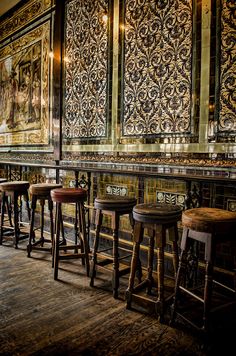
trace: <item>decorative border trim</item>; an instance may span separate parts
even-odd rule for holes
[[[34,0],[30,1],[19,9],[14,12],[12,16],[4,20],[0,24],[1,42],[8,37],[17,31],[21,29],[30,22],[36,19],[47,11],[53,6],[54,6],[55,0]]]
[[[208,167],[221,167],[219,168],[228,167],[236,167],[236,158],[234,155],[218,154],[196,154],[188,153],[184,154],[182,153],[178,154],[174,153],[172,154],[166,153],[141,154],[143,153],[137,154],[127,153],[129,154],[104,153],[104,152],[100,154],[96,153],[89,153],[67,152],[63,154],[63,162],[68,161],[68,163],[72,161],[78,161],[97,162],[98,164],[102,162],[113,163],[133,164],[137,165],[141,164],[160,165],[185,166]]]

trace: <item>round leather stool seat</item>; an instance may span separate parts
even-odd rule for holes
[[[0,190],[5,192],[10,191],[24,191],[28,189],[30,185],[28,181],[12,181],[8,182],[5,182],[0,184]]]
[[[152,203],[148,204],[140,204],[135,206],[133,210],[133,216],[135,220],[136,221],[144,223],[153,224],[158,224],[171,223],[175,222],[181,218],[182,210],[183,209],[179,206],[166,204],[155,203]]]
[[[94,204],[94,208],[97,209],[114,211],[112,210],[121,211],[134,207],[136,205],[137,201],[135,198],[123,197],[116,197],[112,196],[111,198],[109,197],[99,197],[95,198]]]
[[[38,183],[36,184],[32,184],[29,189],[29,192],[33,195],[47,196],[51,194],[50,193],[52,189],[61,188],[62,186],[61,184],[45,183]]]
[[[236,229],[236,213],[234,212],[216,208],[197,208],[191,209],[183,212],[182,219],[183,226],[196,231],[211,233],[215,232],[217,235],[224,234],[228,234],[233,233]]]
[[[53,189],[51,192],[51,197],[54,202],[61,203],[75,203],[79,201],[85,201],[87,197],[87,191],[81,188],[59,188],[57,189]]]

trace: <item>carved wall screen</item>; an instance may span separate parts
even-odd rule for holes
[[[5,146],[12,145],[29,145],[48,144],[50,135],[49,95],[50,91],[50,85],[49,81],[50,73],[49,57],[50,43],[50,33],[51,29],[50,20],[33,30],[20,37],[11,43],[4,46],[0,49],[0,144]]]
[[[126,0],[124,5],[123,48],[123,81],[121,109],[122,137],[143,136],[147,137],[170,134],[186,134],[190,132],[191,118],[191,76],[192,54],[192,1],[178,0]]]
[[[108,114],[108,92],[109,80],[108,57],[108,24],[104,18],[104,14],[108,14],[108,0],[89,0],[85,1],[79,0],[73,0],[66,4],[65,52],[65,88],[64,111],[64,119],[62,131],[64,140],[73,139],[101,138],[107,136]]]
[[[226,141],[228,140],[228,133],[233,134],[235,137],[236,127],[236,58],[236,44],[235,40],[236,36],[236,6],[235,1],[231,1],[221,0],[221,47],[220,70],[220,105],[219,109],[218,132],[220,134],[227,134]]]

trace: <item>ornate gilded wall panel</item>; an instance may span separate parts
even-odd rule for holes
[[[37,150],[34,154],[33,152],[27,153],[21,153],[21,155],[18,154],[16,149],[16,151],[14,152],[1,152],[1,160],[6,161],[25,162],[27,166],[27,163],[41,163],[54,164],[55,162],[54,155],[52,154],[38,153]]]
[[[33,0],[24,5],[18,10],[14,12],[10,18],[7,18],[0,23],[0,30],[1,36],[0,41],[4,41],[3,40],[22,28],[30,22],[36,20],[40,16],[51,8],[54,4],[55,0]]]
[[[108,22],[107,18],[108,10],[108,0],[100,0],[96,1],[90,0],[85,1],[79,0],[72,0],[66,4],[65,55],[65,88],[64,111],[64,119],[62,131],[64,140],[76,139],[103,138],[108,134],[107,122],[108,112],[109,71],[108,64]]]
[[[221,47],[220,70],[220,103],[219,112],[218,129],[218,133],[222,134],[223,133],[229,133],[235,136],[236,130],[236,60],[236,5],[235,1],[230,1],[222,0],[221,5]],[[226,141],[228,141],[228,137],[226,137]]]
[[[123,98],[121,106],[122,112],[122,136],[150,136],[162,134],[185,134],[190,132],[191,116],[191,72],[192,50],[192,1],[178,0],[166,0],[162,1],[152,0],[125,0],[123,35],[124,39],[123,68],[124,79],[123,84]]]
[[[50,130],[49,100],[50,86],[49,80],[50,72],[50,65],[49,61],[50,41],[51,23],[48,21],[8,44],[4,46],[0,49],[0,145],[7,146],[21,145],[19,146],[45,144],[49,144]]]

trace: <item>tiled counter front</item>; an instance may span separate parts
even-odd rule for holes
[[[236,211],[236,171],[233,167],[229,168],[196,167],[190,166],[153,165],[123,164],[114,163],[76,162],[72,163],[61,162],[61,166],[37,164],[30,164],[15,162],[2,162],[0,169],[0,175],[9,179],[27,179],[32,183],[54,181],[61,182],[65,187],[70,186],[79,186],[87,188],[89,193],[89,215],[88,223],[92,232],[94,228],[93,221],[94,216],[92,207],[94,199],[97,195],[108,195],[137,197],[138,203],[147,202],[153,202],[157,201],[180,205],[185,209],[201,206],[207,206],[221,208]],[[232,274],[233,263],[230,253],[230,246],[227,243],[218,250],[217,257],[217,262],[219,267],[227,270],[228,275]],[[121,223],[121,235],[123,244],[132,245],[130,225],[127,217],[123,217]],[[67,221],[71,223],[71,217],[73,210],[73,206],[69,206],[64,210],[64,214]],[[111,234],[109,227],[110,225],[108,217],[104,220],[104,236]],[[181,237],[181,222],[179,225]],[[167,257],[169,247],[167,245]]]

